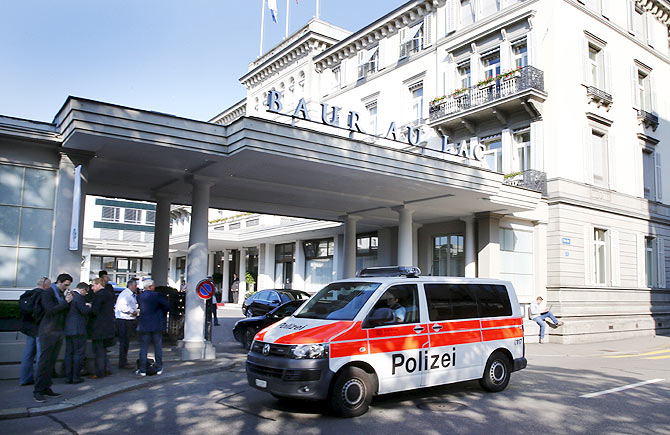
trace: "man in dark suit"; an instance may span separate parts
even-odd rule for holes
[[[39,358],[33,396],[37,402],[45,402],[45,395],[55,397],[61,395],[51,390],[52,380],[52,375],[55,365],[60,344],[63,334],[66,314],[73,296],[68,290],[73,278],[68,274],[60,274],[54,284],[49,288],[43,291],[40,302],[44,310],[44,316],[39,324],[38,335],[41,353]]]
[[[104,289],[114,294],[114,289],[112,284],[110,284],[110,278],[106,270],[101,270],[99,273],[99,278],[102,278],[104,282]]]
[[[136,373],[141,376],[146,376],[147,364],[147,356],[149,344],[153,343],[154,352],[156,363],[157,375],[162,374],[163,367],[162,362],[162,334],[165,329],[165,320],[166,314],[169,310],[169,304],[167,299],[161,294],[156,292],[153,280],[145,280],[143,283],[144,291],[138,296],[137,301],[139,306],[140,312],[138,324],[138,330],[141,339],[140,358],[140,366]]]
[[[73,384],[84,382],[80,375],[81,371],[82,362],[85,355],[86,339],[86,327],[88,314],[91,309],[91,305],[85,302],[85,297],[88,291],[88,284],[81,282],[72,292],[73,298],[70,304],[70,308],[66,316],[64,333],[66,342],[65,359],[65,375],[68,383]]]
[[[106,353],[106,345],[115,335],[114,326],[114,293],[105,289],[105,281],[101,278],[97,278],[92,281],[91,289],[95,293],[91,310],[89,315],[91,316],[91,335],[95,360],[95,374],[88,377],[94,379],[102,378],[106,375],[111,374],[109,360]]]

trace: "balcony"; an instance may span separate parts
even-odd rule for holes
[[[654,132],[658,128],[659,122],[658,116],[654,114],[638,108],[638,121],[642,124],[644,124],[645,128],[651,128]]]
[[[540,192],[545,196],[547,195],[547,178],[545,172],[530,169],[519,173],[505,175],[504,182],[505,184],[514,186],[521,187]]]
[[[429,122],[431,127],[451,129],[463,124],[467,126],[495,115],[502,124],[506,123],[508,113],[525,110],[533,119],[541,117],[541,103],[546,99],[547,95],[544,90],[544,72],[532,66],[526,66],[512,72],[504,74],[499,79],[483,84],[457,91],[444,97],[435,103],[431,104]]]
[[[587,97],[589,101],[595,103],[599,107],[603,106],[609,111],[610,106],[613,104],[613,99],[612,95],[593,86],[587,86]]]

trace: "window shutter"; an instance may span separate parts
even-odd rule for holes
[[[377,71],[381,71],[385,67],[385,63],[386,39],[381,39],[378,44],[377,53]]]
[[[655,19],[652,14],[648,12],[644,14],[646,21],[646,37],[648,45],[652,47],[656,47],[655,34],[654,30],[655,24]]]
[[[662,178],[661,157],[661,153],[657,151],[654,153],[655,171],[655,180],[656,200],[660,202],[662,199]]]
[[[540,68],[539,55],[539,50],[537,49],[536,36],[536,30],[530,30],[527,34],[526,38],[528,57],[528,64],[535,67]],[[514,67],[514,65],[510,65],[510,67]]]
[[[634,35],[635,35],[635,26],[634,22],[635,10],[635,5],[634,0],[627,0],[628,20],[628,32]]]
[[[586,38],[579,38],[579,45],[580,45],[578,53],[581,53],[581,57],[582,59],[581,63],[582,67],[582,83],[586,85],[592,84],[591,81],[589,71],[589,46],[588,42]]]
[[[601,0],[601,10],[602,16],[608,19],[610,18],[610,0]]]
[[[432,13],[430,13],[424,17],[424,47],[428,47],[432,45],[432,31],[433,33],[432,24]]]
[[[517,167],[518,159],[515,147],[513,142],[511,130],[506,128],[501,131],[501,144],[503,159],[503,165],[502,169],[504,174],[510,173],[514,171]]]
[[[654,76],[653,71],[649,76],[648,81],[649,79],[649,85],[651,97],[651,112],[658,114],[659,110],[658,106],[657,95]]]
[[[459,5],[459,0],[448,0],[446,12],[446,35],[456,31],[457,27],[458,19]]]
[[[544,152],[543,143],[543,121],[538,121],[531,123],[530,128],[531,136],[530,134],[531,145],[531,149],[532,159],[531,168],[540,171],[545,171],[544,163],[543,150]]]
[[[638,72],[636,67],[633,64],[631,67],[631,73],[632,99],[633,107],[638,108],[639,108],[640,104],[638,91],[637,86],[637,76]]]
[[[593,155],[592,132],[590,127],[586,126],[583,131],[583,146],[584,156],[583,160],[584,180],[585,184],[593,184],[594,181],[593,176],[593,161],[592,163]]]
[[[589,285],[593,284],[593,265],[594,261],[593,250],[593,241],[594,227],[590,225],[585,225],[584,230],[584,259],[585,285]]]
[[[646,257],[645,236],[642,234],[636,234],[637,267],[638,287],[646,287],[646,278],[645,261]]]
[[[608,174],[608,185],[611,190],[616,190],[615,178],[616,164],[616,157],[615,136],[612,134],[607,134],[607,152]]]
[[[362,68],[363,66],[363,59],[365,54],[365,50],[360,50],[358,53],[358,79],[362,79],[365,75],[364,68]]]
[[[604,49],[605,53],[604,52],[605,72],[605,77],[604,84],[606,92],[611,94],[613,93],[612,82],[612,73],[611,56],[608,50]]]
[[[610,240],[611,250],[611,286],[620,286],[620,259],[619,254],[620,250],[619,243],[619,230],[611,230]]]
[[[664,240],[662,237],[657,237],[657,244],[658,262],[657,260],[658,268],[658,281],[659,279],[658,288],[666,288],[666,272],[665,263]]]

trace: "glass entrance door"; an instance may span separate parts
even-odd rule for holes
[[[450,235],[437,236],[433,238],[433,253],[432,276],[464,276],[464,236],[461,234],[448,234]]]

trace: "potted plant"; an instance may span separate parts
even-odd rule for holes
[[[245,281],[247,284],[247,289],[253,293],[254,289],[254,286],[256,282],[253,276],[250,272],[246,272]]]

